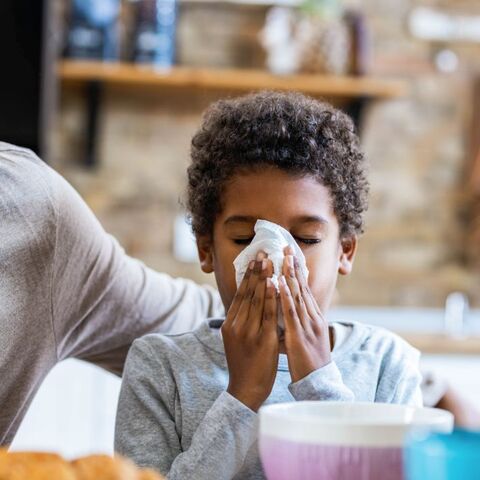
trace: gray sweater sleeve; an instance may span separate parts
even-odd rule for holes
[[[158,470],[170,480],[176,480],[194,478],[198,480],[228,480],[235,476],[242,466],[249,449],[256,438],[257,426],[257,415],[240,402],[226,392],[222,393],[213,404],[198,426],[193,436],[190,447],[185,452],[175,424],[181,421],[177,416],[176,406],[179,401],[172,372],[170,371],[167,359],[160,362],[145,340],[141,339],[134,342],[128,356],[120,396],[117,414],[115,438],[115,450],[133,460],[141,466],[152,467]]]
[[[379,402],[410,405],[419,407],[423,405],[422,395],[420,386],[422,378],[419,367],[420,352],[411,346],[405,341],[393,333],[382,329],[374,329],[369,339],[367,348],[373,351],[375,350],[374,344],[378,341],[377,337],[383,338],[382,345],[376,349],[381,353],[382,360],[378,377],[377,389],[375,398],[375,402]]]
[[[176,333],[192,330],[209,316],[220,314],[223,310],[218,293],[209,286],[197,286],[194,282],[184,279],[174,279],[167,275],[153,271],[139,261],[128,256],[116,240],[107,234],[90,209],[68,182],[50,168],[43,166],[45,181],[51,192],[51,200],[56,215],[50,221],[55,221],[56,233],[51,237],[54,242],[54,260],[51,266],[52,323],[57,341],[57,354],[60,359],[75,357],[95,363],[116,373],[121,373],[129,349],[134,339],[149,333]]]
[[[384,366],[383,373],[379,378],[375,402],[381,402],[408,405],[419,407],[423,406],[423,400],[421,390],[421,385],[422,377],[418,366],[419,352],[410,347],[409,353],[405,352],[403,356],[399,356],[398,362],[391,357],[386,357],[385,362],[388,364]]]
[[[0,444],[10,444],[38,388],[49,371],[59,360],[74,357],[92,362],[118,374],[122,372],[129,347],[135,338],[153,332],[172,333],[191,330],[203,322],[206,317],[221,315],[224,310],[218,292],[211,287],[198,285],[186,279],[174,279],[167,275],[153,271],[126,254],[116,240],[106,233],[90,209],[68,182],[30,151],[0,142],[0,377],[2,381],[0,392]]]
[[[300,401],[306,400],[331,401],[342,401],[351,402],[355,400],[353,392],[344,384],[340,371],[333,360],[330,363],[321,368],[314,371],[302,379],[289,385],[289,389],[295,400]]]

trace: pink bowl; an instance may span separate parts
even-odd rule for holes
[[[291,480],[296,478],[304,480],[399,480],[403,479],[402,460],[402,447],[406,433],[415,427],[442,432],[450,432],[453,427],[453,416],[448,412],[436,409],[417,408],[398,405],[373,403],[311,402],[297,402],[265,406],[260,411],[260,456],[268,480]]]

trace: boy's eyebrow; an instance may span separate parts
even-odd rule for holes
[[[328,220],[323,217],[314,215],[307,215],[296,218],[296,223],[314,223],[329,224]]]
[[[328,220],[320,216],[310,215],[306,215],[295,218],[295,223],[315,223],[328,224]],[[225,220],[224,225],[227,225],[233,223],[255,223],[258,219],[252,216],[247,216],[236,215],[229,217]]]
[[[230,217],[229,217],[225,220],[224,225],[227,225],[233,223],[255,223],[257,220],[257,218],[252,216],[245,216],[235,215]]]

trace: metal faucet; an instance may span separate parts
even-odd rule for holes
[[[445,320],[444,325],[446,334],[455,337],[463,337],[466,333],[466,319],[468,315],[469,305],[468,297],[463,292],[452,292],[447,297],[445,307]]]

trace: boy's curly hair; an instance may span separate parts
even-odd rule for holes
[[[300,176],[311,175],[329,189],[333,203],[333,208],[339,222],[341,237],[363,233],[363,214],[367,207],[368,185],[364,164],[364,158],[352,121],[347,115],[327,104],[297,93],[280,93],[267,91],[213,103],[204,113],[203,122],[191,141],[191,164],[188,169],[187,208],[194,233],[201,235],[211,234],[216,217],[222,211],[221,198],[224,187],[235,173],[256,170],[264,166],[273,166],[291,174]]]

